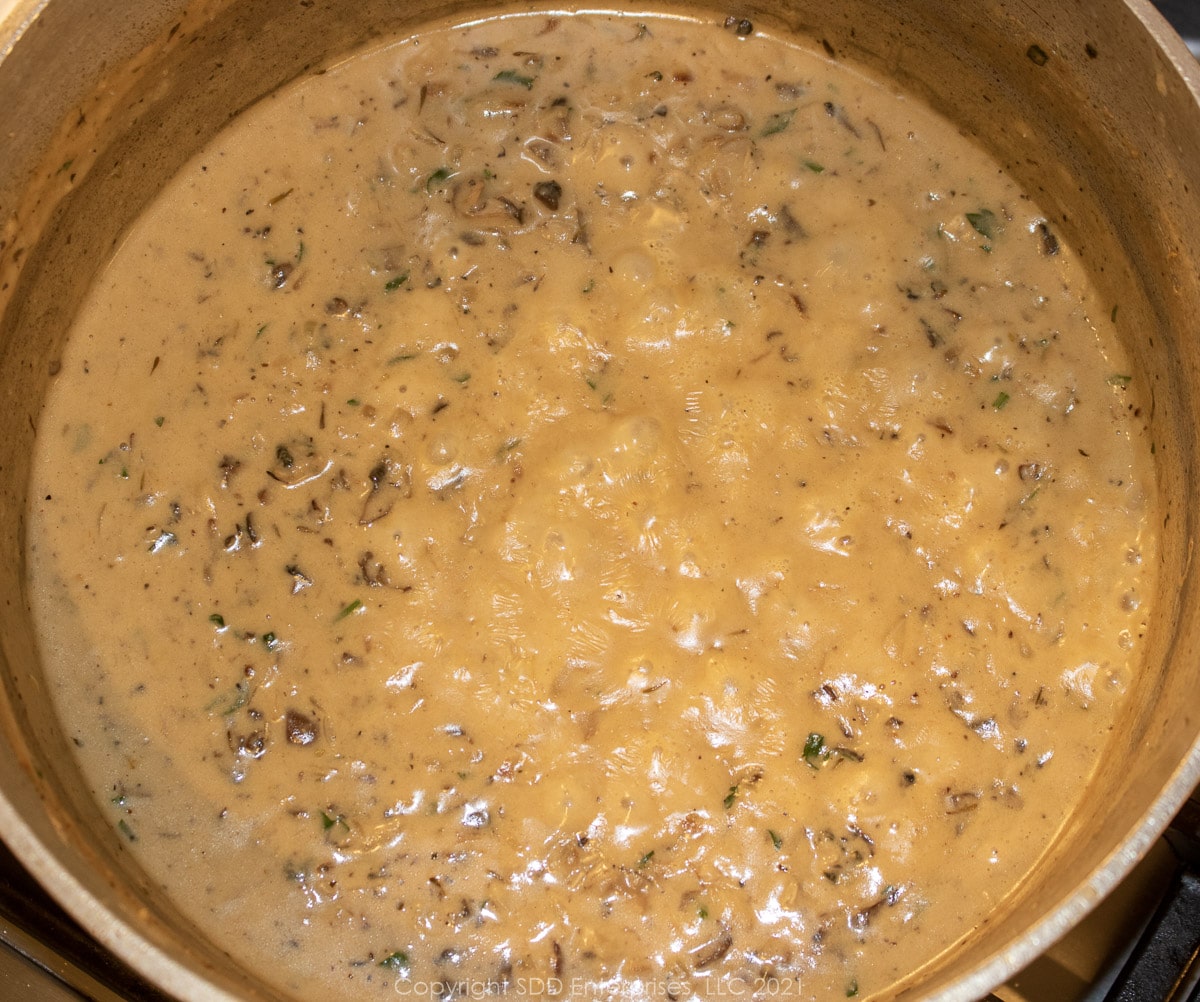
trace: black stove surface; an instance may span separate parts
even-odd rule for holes
[[[1200,57],[1200,0],[1155,0],[1155,5],[1187,43],[1193,53]]]

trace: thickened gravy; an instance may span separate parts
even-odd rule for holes
[[[922,105],[830,58],[736,20],[539,13],[436,27],[350,57],[259,103],[200,153],[129,231],[80,314],[40,426],[30,549],[40,625],[60,714],[119,839],[188,915],[284,993],[316,998],[443,994],[623,998],[747,996],[822,999],[880,993],[951,945],[1001,903],[1056,834],[1105,744],[1139,662],[1154,584],[1154,478],[1137,379],[1116,340],[1114,304],[1100,300],[1057,227],[987,156]]]

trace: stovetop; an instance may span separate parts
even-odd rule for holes
[[[1070,933],[982,1002],[1200,1002],[1200,802],[1193,798],[1169,833],[1159,840],[1126,880]],[[171,1002],[167,997],[96,943],[47,896],[0,842],[0,998],[36,1002]],[[1194,54],[1200,57],[1200,0],[1156,0],[1156,6],[1180,33]]]
[[[90,938],[75,921],[53,902],[0,841],[0,999],[27,1002],[79,1002],[80,998],[102,1002],[169,1002],[168,998]]]

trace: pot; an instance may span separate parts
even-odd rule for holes
[[[1200,778],[1200,581],[1193,559],[1198,513],[1188,501],[1200,491],[1200,358],[1192,334],[1200,308],[1200,73],[1183,44],[1144,0],[938,2],[755,0],[732,13],[797,31],[921,96],[991,150],[1035,197],[1082,256],[1119,312],[1130,353],[1152,388],[1151,421],[1163,507],[1160,588],[1148,663],[1081,802],[1034,871],[1003,906],[944,955],[894,991],[897,998],[974,999],[996,986],[1050,946],[1112,889],[1152,844]],[[333,0],[135,0],[108,6],[85,0],[15,0],[0,25],[0,299],[0,675],[0,741],[0,836],[61,904],[96,938],[165,991],[184,998],[268,998],[272,990],[206,941],[140,871],[84,786],[45,689],[30,615],[24,562],[30,457],[39,411],[74,311],[110,247],[159,187],[230,117],[294,76],[376,36],[401,31],[469,4],[441,1]]]

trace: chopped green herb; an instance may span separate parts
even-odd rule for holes
[[[73,164],[73,159],[68,159],[62,163],[58,170],[58,173],[64,173],[68,171]]]
[[[124,819],[120,819],[117,823],[117,827],[126,838],[131,842],[136,842],[138,838]]]
[[[401,354],[394,356],[388,360],[387,364],[390,365],[411,360],[417,356],[411,353],[407,353],[405,354]]]
[[[522,441],[521,437],[515,437],[505,441],[497,451],[496,456],[497,460],[502,460],[510,453],[519,447]]]
[[[277,637],[273,632],[268,632],[262,635],[263,642],[267,649],[271,651],[275,651],[280,646],[280,642]]]
[[[986,208],[974,213],[969,212],[965,214],[967,220],[978,233],[989,240],[994,239],[997,231],[997,222],[995,214]]]
[[[295,189],[291,187],[268,200],[268,205],[273,206],[287,198]]]
[[[267,328],[267,324],[262,324],[256,331],[255,337],[256,341],[264,333]]]
[[[511,69],[499,71],[492,80],[503,82],[516,84],[523,87],[528,90],[532,88],[534,82],[534,78],[522,75],[515,70]]]
[[[455,381],[461,384],[464,384],[470,380],[471,376],[470,372],[466,372],[453,377]]]
[[[339,621],[347,617],[359,609],[363,607],[362,601],[356,598],[341,609],[335,619],[335,621]]]
[[[661,82],[663,79],[663,75],[661,71],[655,70],[647,74],[647,77],[651,78],[656,82]]]
[[[845,993],[846,997],[849,998],[857,996],[859,991],[857,980],[852,979],[848,984]]]
[[[777,851],[781,849],[782,845],[782,839],[779,834],[772,830],[768,829],[768,834],[774,847]]]
[[[645,853],[640,859],[638,863],[638,868],[644,867],[650,863],[655,854],[655,850],[652,849]]]
[[[163,416],[159,416],[154,419],[156,426],[161,427],[163,426],[165,418]]]
[[[407,971],[409,967],[409,958],[405,952],[398,950],[390,954],[379,962],[379,966],[390,970],[394,972],[400,972]]]
[[[229,690],[213,699],[205,708],[206,712],[213,713],[222,716],[230,716],[245,705],[248,700],[248,688],[245,683],[239,682]]]
[[[224,629],[226,625],[225,621],[222,615],[218,613],[214,613],[209,616],[209,621],[220,629]]]
[[[1010,395],[1003,391],[1000,391],[994,400],[992,405],[995,410],[999,410],[1003,409],[1010,399]]]
[[[725,809],[731,809],[736,800],[739,789],[737,785],[733,785],[729,789],[723,801]]]
[[[284,469],[291,469],[294,464],[294,458],[285,445],[278,445],[275,451],[276,459]]]
[[[360,401],[356,398],[349,398],[346,402],[348,406],[355,407],[360,406]]]
[[[709,913],[707,909],[704,905],[700,905],[698,909],[697,915],[701,920],[705,920],[709,917]]]
[[[581,290],[583,294],[587,294],[593,291],[595,287],[595,278],[590,279],[586,286]]]
[[[1108,385],[1112,386],[1127,387],[1132,381],[1132,375],[1126,374],[1112,374],[1107,379]]]
[[[320,814],[323,830],[327,832],[339,825],[348,832],[349,827],[343,814],[339,814],[335,816],[331,816],[323,810]]]
[[[308,868],[306,864],[296,862],[291,860],[283,864],[283,873],[286,879],[293,882],[302,883],[306,881],[308,877]]]
[[[811,767],[816,768],[818,763],[830,755],[825,746],[825,741],[822,734],[814,732],[808,735],[803,750],[803,758]]]
[[[786,111],[773,114],[767,120],[760,134],[764,137],[780,133],[786,129],[790,124],[795,114],[797,109],[793,108]]]
[[[111,802],[114,806],[123,807],[127,804],[127,797],[123,794],[118,794],[111,798]]]
[[[425,187],[427,192],[431,192],[433,188],[440,185],[454,176],[454,172],[448,168],[444,167],[440,167],[431,173],[426,180]]]
[[[823,165],[817,162],[810,160],[808,160],[803,163],[805,167],[812,172],[818,174],[822,173],[825,169]]]
[[[1113,305],[1110,315],[1110,322],[1115,323],[1117,318],[1118,310],[1118,305]]]
[[[385,292],[391,292],[396,290],[408,280],[409,276],[407,272],[395,276],[385,283],[384,288]]]

